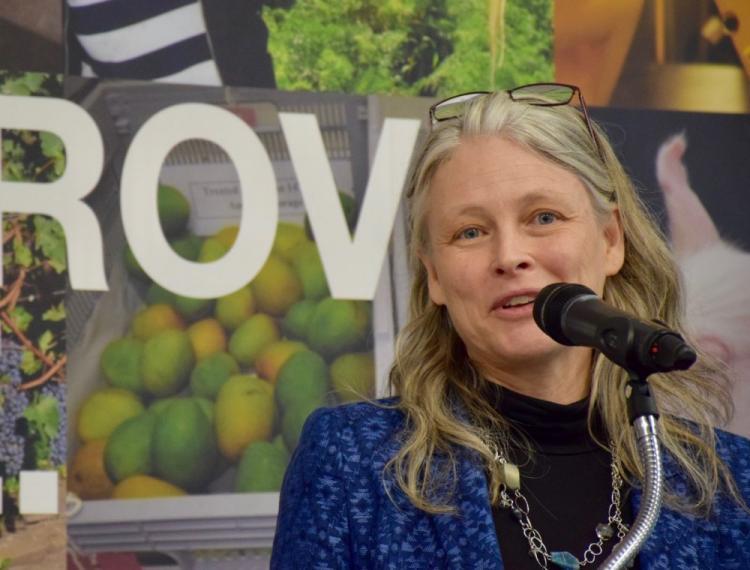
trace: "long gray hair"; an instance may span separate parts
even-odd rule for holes
[[[682,323],[682,294],[676,265],[663,235],[645,208],[603,132],[595,125],[602,157],[578,110],[569,105],[548,107],[513,101],[502,91],[472,100],[459,118],[438,123],[426,139],[414,163],[408,188],[410,240],[409,252],[412,275],[409,322],[400,333],[390,377],[391,389],[401,397],[397,405],[406,415],[408,428],[400,449],[386,467],[416,507],[435,513],[454,511],[444,492],[446,482],[455,482],[456,450],[462,448],[477,453],[489,474],[492,502],[498,501],[502,474],[494,457],[495,449],[520,443],[508,424],[482,397],[482,380],[469,360],[463,342],[452,327],[445,307],[433,304],[429,297],[427,273],[418,255],[427,251],[428,241],[425,220],[425,204],[430,198],[430,184],[438,168],[450,157],[464,136],[491,135],[507,138],[575,174],[589,191],[596,213],[604,215],[619,207],[625,239],[625,262],[620,272],[606,280],[603,297],[612,305],[644,319],[656,318],[688,337]],[[727,421],[732,409],[724,366],[701,352],[697,364],[687,371],[650,377],[650,384],[663,412],[676,411],[691,424],[666,412],[659,421],[661,445],[678,461],[697,493],[689,505],[669,491],[665,500],[673,506],[701,513],[707,513],[719,488],[724,487],[741,503],[730,473],[716,454],[713,425]],[[644,478],[631,429],[623,429],[628,423],[624,394],[625,373],[596,352],[591,363],[591,392],[589,418],[600,415],[617,450],[615,461],[627,480],[635,486]],[[610,442],[598,442],[606,448]]]

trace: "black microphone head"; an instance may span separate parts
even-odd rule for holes
[[[569,283],[554,283],[543,288],[537,296],[534,302],[533,315],[535,321],[542,331],[561,344],[568,345],[574,344],[564,334],[562,326],[562,319],[564,311],[569,302],[583,295],[596,295],[591,289],[581,284]]]

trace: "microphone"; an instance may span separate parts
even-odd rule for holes
[[[545,287],[535,299],[533,310],[534,319],[541,330],[559,343],[570,346],[587,346],[597,349],[614,363],[643,378],[652,373],[688,369],[697,359],[696,353],[684,340],[681,335],[655,322],[647,322],[603,302],[590,288],[579,284],[565,283],[555,283]]]

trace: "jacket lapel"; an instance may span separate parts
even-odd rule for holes
[[[448,568],[468,568],[488,570],[500,570],[504,568],[501,558],[490,502],[485,474],[475,461],[467,454],[463,454],[457,467],[458,483],[454,502],[458,507],[458,513],[454,515],[441,515],[434,517],[434,527],[438,544],[447,550]]]

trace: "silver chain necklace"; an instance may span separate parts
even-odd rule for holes
[[[550,563],[560,568],[573,570],[592,564],[603,552],[604,543],[616,535],[620,541],[628,531],[628,527],[622,519],[620,491],[623,483],[615,461],[616,455],[613,450],[611,466],[612,489],[607,522],[598,524],[595,529],[597,540],[590,543],[580,560],[569,551],[557,551],[549,552],[539,531],[533,527],[529,514],[529,503],[520,489],[520,474],[517,466],[511,463],[500,453],[495,451],[495,460],[501,465],[503,473],[503,482],[500,487],[500,507],[509,509],[519,523],[530,548],[529,554],[541,568],[548,569]],[[610,448],[614,450],[614,445],[611,441]]]

